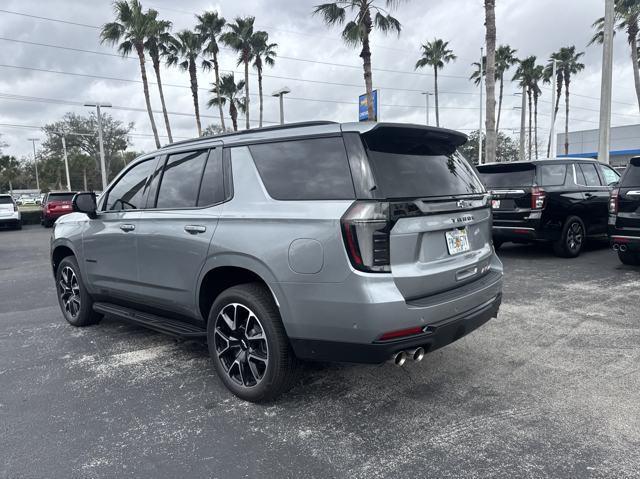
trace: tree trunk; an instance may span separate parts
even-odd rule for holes
[[[152,58],[153,67],[155,72],[161,103],[165,124],[169,143],[173,142],[171,130],[167,111],[164,97],[162,84],[160,70],[160,62],[158,57],[154,55]]]
[[[555,110],[554,116],[557,122],[557,114],[559,110],[559,104],[562,92],[563,81],[563,77],[556,75],[556,97]],[[547,157],[550,157],[551,137],[548,142],[547,153]]]
[[[145,98],[146,106],[149,117],[152,130],[157,148],[160,148],[161,144],[160,143],[151,105],[149,92],[148,83],[146,72],[145,61],[144,49],[142,45],[136,45],[136,50],[138,55],[140,66],[141,76],[143,84],[143,89]]]
[[[213,62],[215,78],[215,82],[217,94],[218,105],[221,125],[223,132],[226,131],[224,116],[223,106],[221,101],[220,90],[219,66],[217,57],[217,53],[213,53]]]
[[[245,116],[245,125],[247,130],[251,129],[250,128],[250,108],[249,85],[249,60],[248,53],[245,53],[243,61],[244,61],[245,90],[245,103],[246,107]]]
[[[628,38],[631,50],[631,55],[633,71],[635,89],[639,107],[640,110],[640,75],[638,61],[638,49],[637,41],[638,31],[638,19],[636,17],[629,20],[628,34]]]
[[[86,166],[84,166],[83,169],[83,183],[84,191],[88,191],[87,178],[86,170]]]
[[[436,126],[438,127],[440,126],[439,119],[439,104],[438,83],[438,70],[437,66],[434,66],[434,90],[435,104],[436,122]]]
[[[500,81],[499,93],[498,110],[496,124],[496,136],[499,132],[499,126],[501,117],[501,113],[503,98],[504,85],[503,80],[503,76],[501,73],[500,77],[499,81]]]
[[[257,68],[258,76],[259,98],[259,127],[263,127],[263,96],[262,73],[262,68],[261,66]]]
[[[529,117],[528,130],[528,140],[529,138],[528,147],[528,157],[530,161],[532,158],[532,142],[533,138],[532,137],[532,92],[530,88],[527,88],[528,106],[529,111],[528,112]]]
[[[198,137],[202,136],[202,132],[200,116],[199,107],[198,94],[197,77],[197,73],[195,61],[191,60],[189,62],[189,69],[191,89],[193,99],[196,122]]]
[[[485,123],[486,131],[485,156],[485,162],[491,163],[496,161],[497,134],[495,117],[496,113],[495,86],[495,58],[496,36],[495,13],[495,0],[485,0],[486,49],[487,47],[486,58],[486,119]]]
[[[362,2],[361,18],[363,18],[364,28],[362,36],[362,49],[360,55],[363,61],[363,68],[368,110],[368,121],[377,121],[377,117],[374,117],[374,112],[372,92],[373,88],[372,83],[371,50],[370,51],[369,35],[372,28],[372,24],[367,2]]]
[[[566,74],[564,79],[565,83],[565,138],[564,151],[565,155],[569,155],[569,140],[568,136],[569,128],[569,109],[570,111],[569,104],[570,104],[569,93],[570,78],[568,74]]]
[[[535,157],[537,160],[539,156],[538,147],[538,135],[537,137],[538,130],[537,121],[537,117],[538,111],[537,113],[538,101],[538,95],[537,91],[534,91],[534,137],[535,153]]]
[[[232,122],[233,128],[234,131],[238,131],[237,114],[237,110],[235,106],[233,98],[232,100],[231,98],[230,103],[229,111]]]

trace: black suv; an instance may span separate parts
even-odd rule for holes
[[[614,189],[611,193],[609,204],[609,235],[613,249],[617,251],[621,262],[630,265],[640,265],[640,157],[633,157],[619,183],[619,187]]]
[[[499,248],[503,242],[510,241],[521,243],[540,241],[552,242],[556,254],[563,257],[575,257],[580,254],[586,238],[607,238],[608,204],[610,192],[619,180],[619,175],[614,169],[595,160],[566,158],[555,160],[538,160],[526,162],[497,163],[478,166],[483,182],[492,194],[494,247]]]

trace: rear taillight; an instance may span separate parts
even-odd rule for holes
[[[544,189],[540,187],[534,186],[531,191],[531,209],[541,209],[545,207],[546,194]]]
[[[341,220],[342,231],[346,249],[352,265],[357,270],[368,272],[390,272],[390,235],[391,223],[389,219],[389,204],[384,202],[358,202],[353,204],[345,214]]]
[[[609,201],[609,213],[614,215],[618,213],[619,201],[619,190],[620,189],[616,188],[611,191]]]

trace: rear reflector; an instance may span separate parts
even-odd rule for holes
[[[409,328],[401,330],[393,331],[385,333],[378,339],[381,341],[395,339],[420,334],[424,331],[422,327],[412,327],[414,328]]]
[[[529,234],[530,232],[529,230],[523,229],[516,229],[515,228],[514,233],[521,234]]]

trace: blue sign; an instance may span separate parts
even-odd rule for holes
[[[367,97],[366,93],[359,96],[359,121],[377,121],[378,115],[378,94],[377,90],[373,90],[371,95],[373,103],[373,112],[374,116],[371,120],[368,115],[368,106]]]

